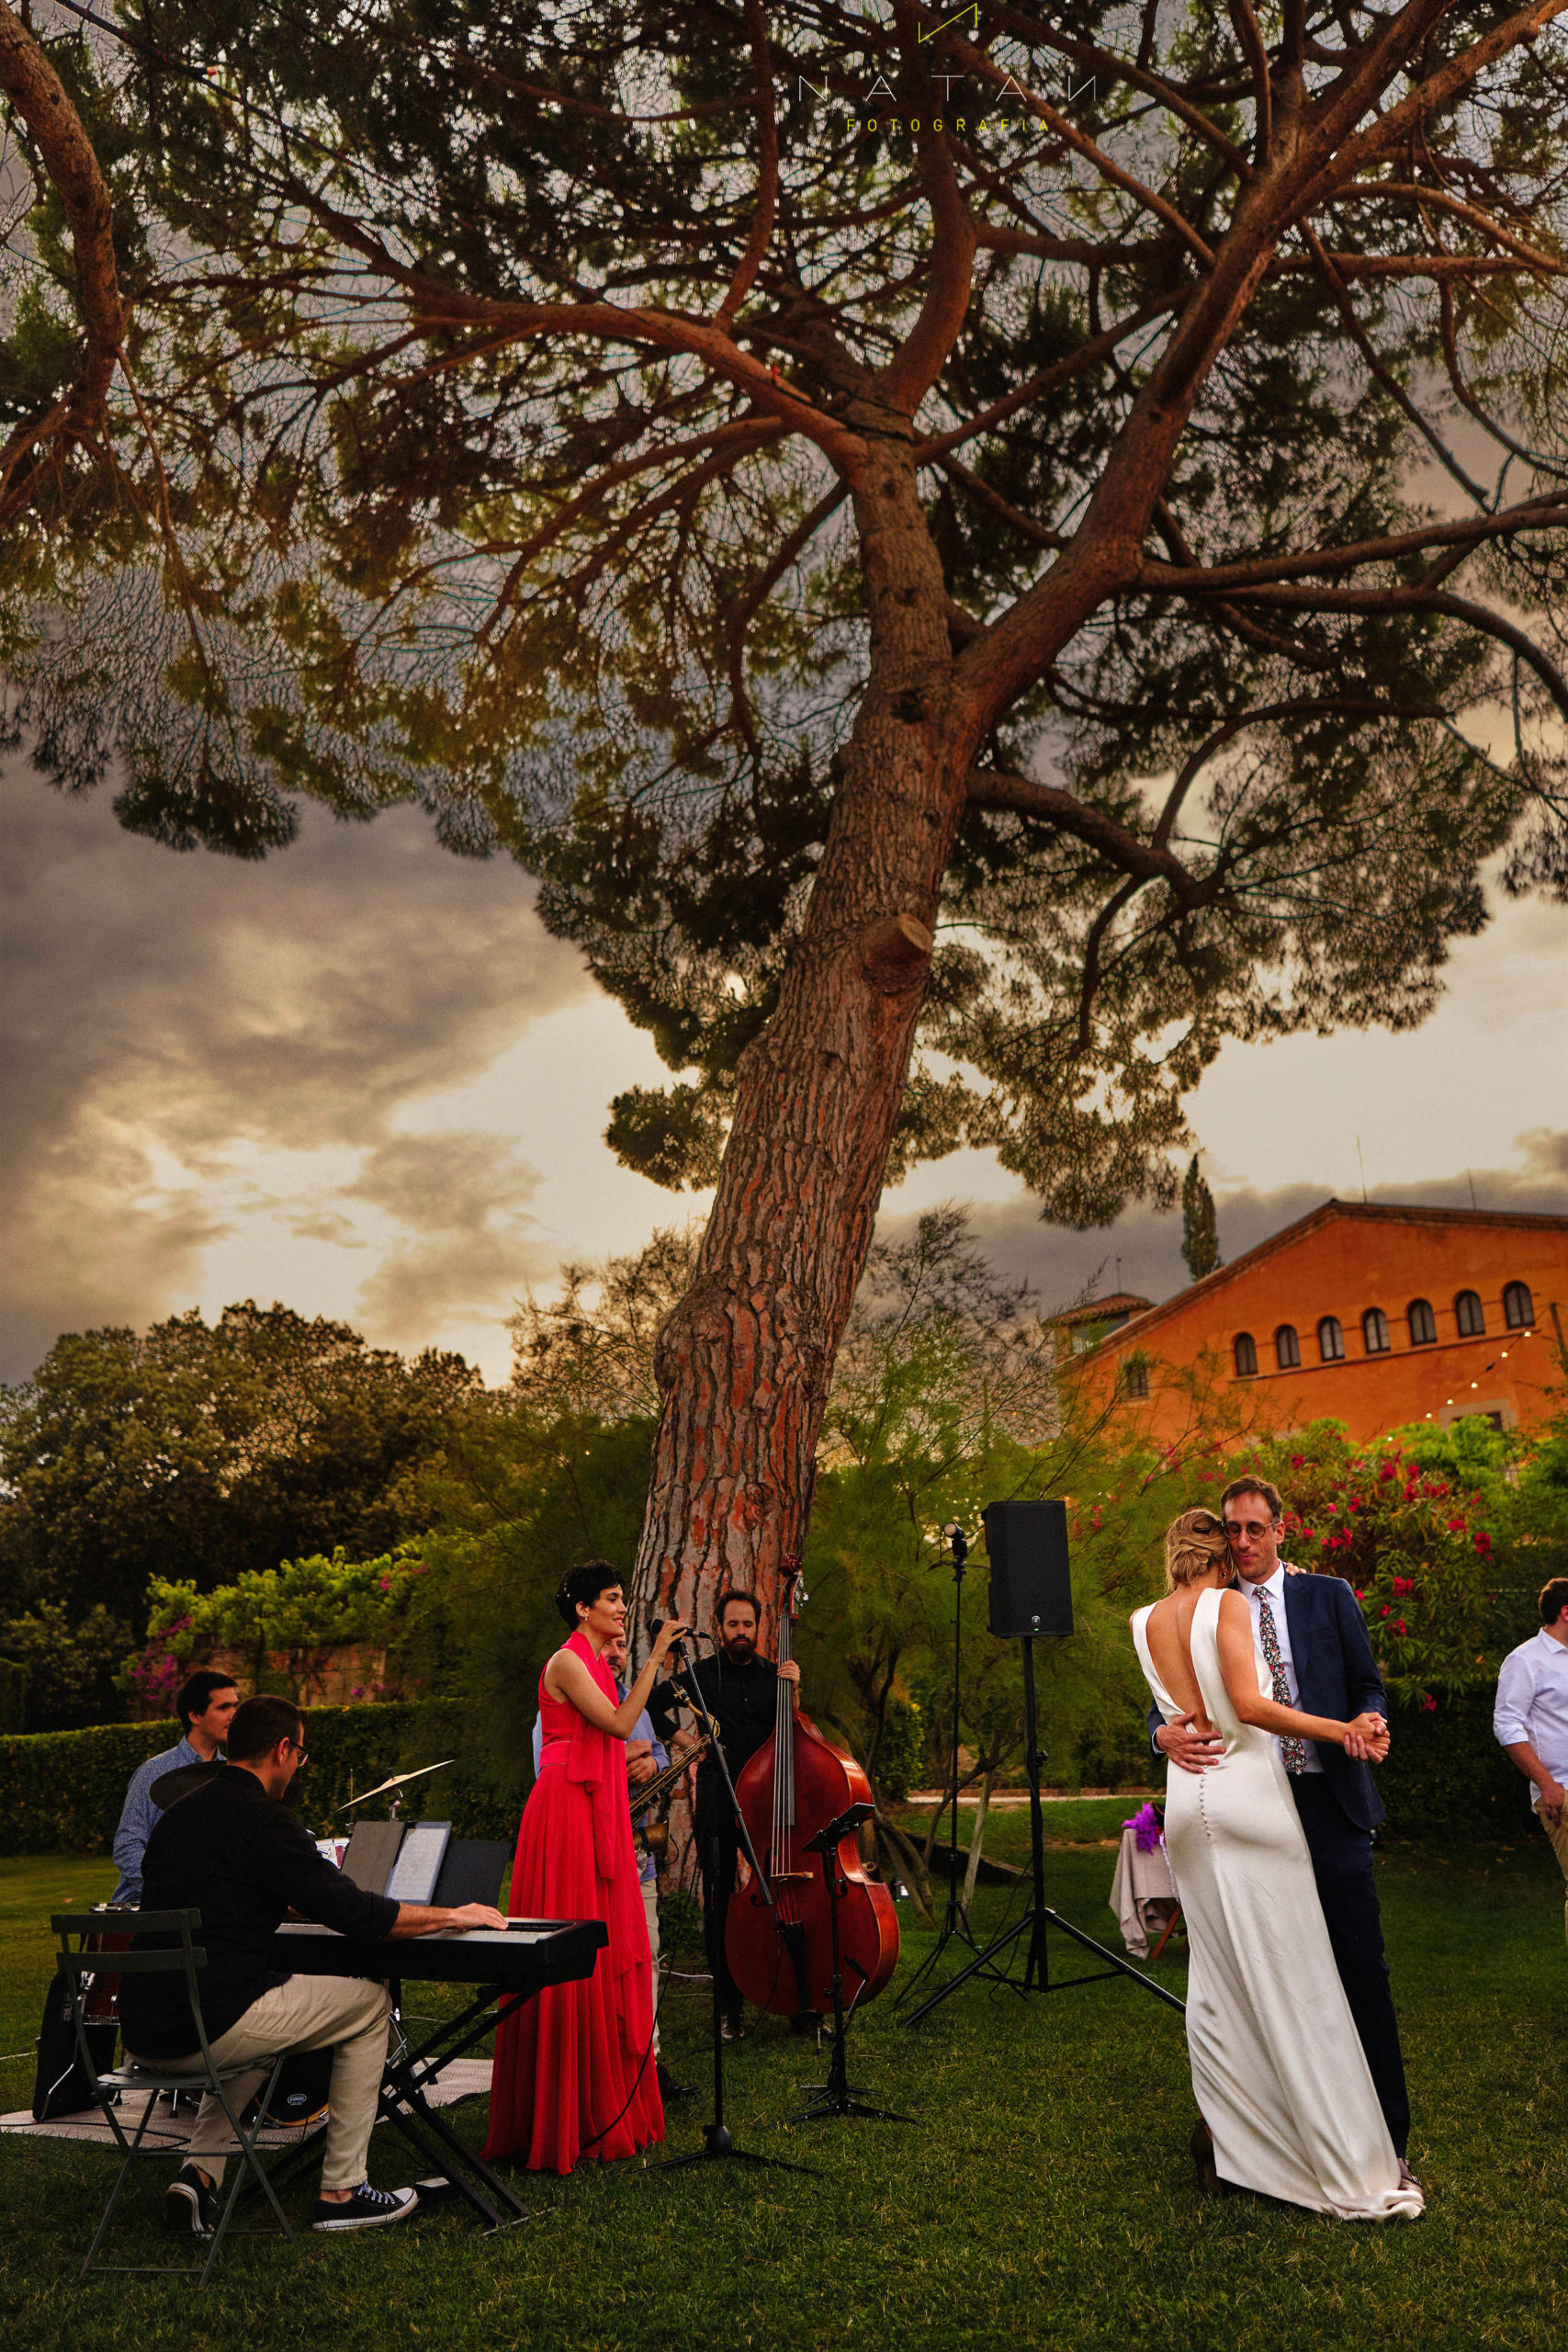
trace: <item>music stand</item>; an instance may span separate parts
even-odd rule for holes
[[[813,2104],[797,2120],[808,2122],[833,2117],[853,2116],[906,2121],[916,2120],[910,2116],[868,2104],[858,2097],[847,2080],[846,2028],[867,1981],[865,1971],[851,1960],[862,1980],[846,2009],[843,1998],[843,1978],[839,1922],[839,1903],[848,1889],[837,1859],[839,1842],[874,1816],[874,1807],[863,1802],[852,1805],[807,1842],[804,1850],[821,1854],[824,1880],[829,1894],[832,1962],[833,2041],[828,2081],[813,2093]]]

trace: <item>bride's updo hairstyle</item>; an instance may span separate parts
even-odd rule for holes
[[[620,1588],[625,1582],[623,1572],[605,1560],[596,1559],[572,1567],[564,1577],[555,1596],[558,1611],[570,1632],[576,1632],[579,1623],[577,1611],[579,1606],[591,1609],[602,1592],[608,1589]]]
[[[1180,1514],[1167,1529],[1165,1542],[1168,1588],[1173,1591],[1200,1579],[1227,1557],[1227,1541],[1222,1521],[1207,1509],[1198,1508]]]

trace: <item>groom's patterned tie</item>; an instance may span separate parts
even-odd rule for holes
[[[1277,1703],[1289,1707],[1292,1703],[1277,1632],[1268,1595],[1260,1590],[1258,1596],[1260,1642],[1265,1659],[1271,1672],[1273,1695]],[[1306,1745],[1300,1737],[1282,1736],[1280,1743],[1284,1765],[1288,1774],[1299,1776],[1308,1769]]]

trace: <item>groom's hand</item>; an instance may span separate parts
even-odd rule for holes
[[[1381,1763],[1388,1752],[1390,1738],[1386,1719],[1373,1712],[1368,1712],[1356,1718],[1348,1732],[1343,1750],[1351,1759],[1371,1763]]]
[[[1187,1772],[1200,1772],[1207,1766],[1218,1761],[1223,1751],[1223,1741],[1217,1733],[1201,1735],[1190,1729],[1194,1717],[1189,1713],[1175,1716],[1156,1734],[1156,1744],[1172,1763]]]

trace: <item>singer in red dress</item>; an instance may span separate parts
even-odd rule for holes
[[[517,2156],[531,2169],[570,2174],[580,2155],[604,2160],[627,2156],[663,2137],[663,2111],[652,2052],[653,1991],[649,1947],[633,1840],[625,1747],[680,1624],[661,1626],[652,1654],[624,1701],[619,1701],[604,1650],[624,1629],[626,1608],[620,1572],[602,1560],[570,1570],[555,1600],[570,1635],[547,1663],[538,1685],[543,1739],[539,1772],[522,1817],[507,1909],[513,1917],[600,1918],[609,1938],[589,1979],[547,1988],[503,2018],[496,2036],[486,2158]]]

